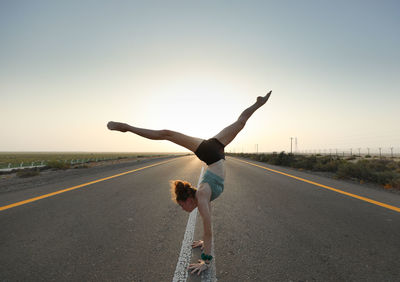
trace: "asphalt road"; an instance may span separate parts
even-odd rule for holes
[[[400,213],[395,211],[241,162],[237,159],[227,158],[227,175],[224,192],[213,204],[213,223],[216,263],[216,275],[219,281],[400,281],[400,275]],[[185,179],[197,185],[202,163],[192,156],[171,159],[162,164],[146,168],[23,205],[0,211],[0,281],[172,281],[189,215],[170,200],[168,181],[174,179]],[[158,163],[159,159],[139,164],[128,168],[110,169],[96,175],[81,176],[27,189],[0,194],[0,206],[6,205],[94,180]],[[400,208],[400,195],[349,183],[282,168],[274,167],[278,170]],[[196,237],[201,236],[201,228],[196,228]],[[273,167],[262,163],[256,163],[266,167]]]

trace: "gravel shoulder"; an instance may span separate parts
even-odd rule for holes
[[[68,169],[62,170],[47,169],[41,170],[39,175],[25,178],[18,177],[16,172],[0,175],[0,194],[16,191],[28,189],[61,182],[67,179],[76,178],[92,175],[100,174],[107,171],[128,168],[134,165],[148,162],[154,160],[160,160],[179,157],[182,155],[165,155],[167,156],[148,157],[144,157],[114,160],[87,163],[83,165],[75,165]]]

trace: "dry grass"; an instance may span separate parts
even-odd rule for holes
[[[168,154],[152,153],[131,153],[127,152],[115,153],[82,152],[84,153],[64,152],[0,152],[0,168],[6,168],[10,165],[12,167],[19,167],[22,162],[22,166],[27,166],[44,164],[45,165],[49,163],[62,162],[71,164],[71,160],[73,163],[80,162],[89,162],[106,160],[131,159],[143,157],[156,156],[166,155]]]

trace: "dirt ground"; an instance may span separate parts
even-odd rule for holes
[[[127,168],[135,164],[142,163],[155,159],[163,160],[164,159],[178,157],[172,154],[172,156],[156,157],[147,157],[124,159],[104,161],[86,163],[82,165],[80,164],[71,166],[71,168],[63,170],[56,170],[48,169],[40,171],[40,175],[23,178],[17,176],[17,172],[14,172],[0,175],[0,194],[12,191],[27,189],[34,187],[55,183],[60,182],[65,179],[73,177],[77,177],[100,173],[100,172],[112,169]]]

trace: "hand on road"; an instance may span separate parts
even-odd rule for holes
[[[204,242],[201,240],[197,240],[199,241],[194,241],[191,246],[192,246],[192,248],[202,247],[201,248],[202,251],[204,247]]]
[[[208,267],[206,263],[202,260],[198,260],[198,263],[190,264],[188,270],[192,270],[192,269],[194,270],[190,273],[193,274],[197,271],[199,276],[201,272],[208,269]]]

